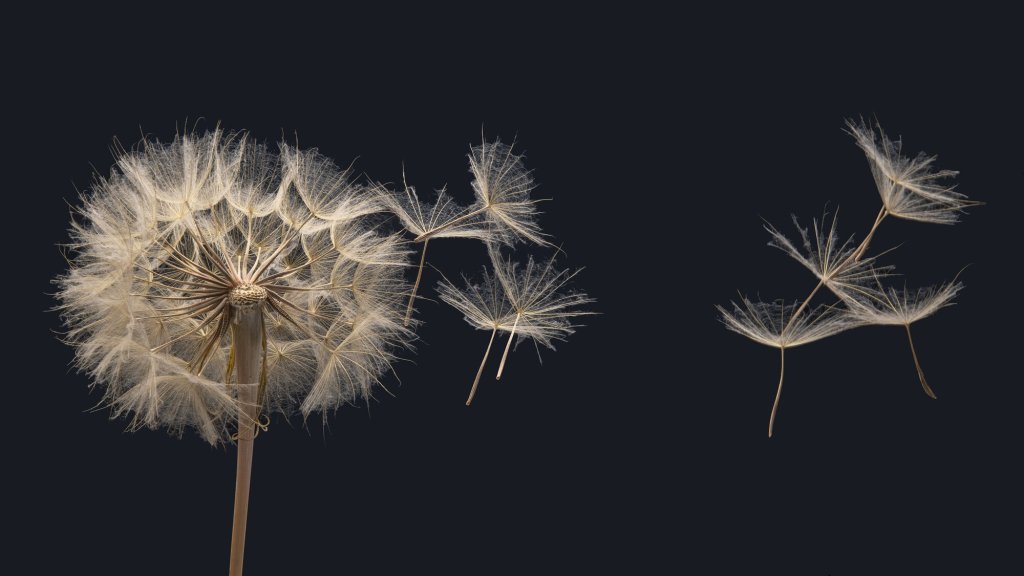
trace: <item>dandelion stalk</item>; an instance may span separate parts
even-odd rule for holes
[[[860,259],[866,251],[878,227],[887,215],[888,213],[886,208],[883,204],[871,228],[858,248],[853,255],[853,260],[856,261]]]
[[[491,334],[486,350],[474,380],[468,397],[466,401],[466,406],[470,406],[474,398],[483,372],[497,332],[497,327],[495,327]]]
[[[423,240],[423,245],[421,251],[421,256],[415,281],[412,288],[409,299],[403,325],[408,326],[410,322],[416,296],[419,285],[421,280],[429,242],[429,238]]]
[[[496,376],[496,380],[500,380],[511,345],[514,339],[515,333],[518,326],[521,314],[517,314],[508,338],[508,341],[505,347],[503,355],[499,365],[499,368]]]
[[[909,324],[905,324],[904,327],[905,327],[913,359],[918,376],[923,389],[926,394],[933,399],[937,399],[937,397],[927,382],[917,356]]]
[[[768,433],[769,438],[771,438],[773,434],[775,420],[780,401],[784,377],[784,357],[785,347],[780,345],[780,372],[779,381],[770,417]]]
[[[239,311],[232,329],[232,337],[237,375],[237,392],[242,411],[238,414],[236,478],[229,569],[229,576],[242,576],[254,442],[256,434],[255,423],[259,420],[257,394],[262,366],[265,360],[265,351],[263,347],[263,312],[256,307]]]
[[[825,284],[820,279],[819,281],[809,295],[802,300],[800,305],[796,309],[794,313],[790,318],[788,322],[783,329],[784,334],[789,331],[795,321],[800,315],[820,289]],[[776,398],[776,406],[778,402]]]

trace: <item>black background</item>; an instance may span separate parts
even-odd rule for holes
[[[462,405],[487,338],[436,301],[418,306],[424,325],[416,353],[397,367],[403,382],[367,405],[342,409],[324,428],[276,419],[257,442],[246,562],[247,574],[564,571],[832,574],[958,572],[1020,567],[1020,387],[1017,291],[1022,181],[1018,32],[1002,27],[1007,15],[902,17],[865,8],[847,13],[754,12],[522,14],[392,13],[381,15],[306,13],[217,15],[180,9],[152,15],[13,14],[7,55],[14,105],[8,109],[7,276],[8,390],[5,474],[16,483],[4,500],[15,554],[39,565],[38,573],[217,574],[226,571],[234,471],[233,450],[153,431],[124,434],[124,423],[89,410],[100,399],[69,366],[73,351],[56,340],[51,279],[66,266],[56,244],[66,239],[69,203],[112,163],[112,138],[130,146],[144,133],[165,140],[188,125],[247,130],[259,139],[292,139],[387,182],[406,175],[422,192],[445,185],[462,202],[471,198],[465,154],[482,133],[518,141],[546,199],[541,225],[562,244],[600,315],[539,363],[530,345],[514,352],[502,382],[486,376],[473,407]],[[766,243],[761,217],[788,229],[790,212],[808,218],[839,205],[843,233],[864,234],[880,203],[863,156],[842,129],[844,117],[875,117],[912,152],[940,154],[939,167],[961,170],[959,189],[986,203],[953,227],[887,220],[873,242],[914,286],[949,279],[968,263],[958,304],[916,326],[915,339],[937,402],[922,394],[900,329],[869,327],[791,351],[776,438],[765,437],[777,375],[777,353],[722,329],[712,307],[742,293],[799,299],[815,284],[808,272]],[[432,246],[429,261],[446,274],[475,273],[486,259],[481,245],[446,239]],[[427,297],[440,274],[426,271]]]

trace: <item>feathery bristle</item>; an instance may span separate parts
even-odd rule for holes
[[[884,205],[889,214],[904,219],[943,224],[952,224],[958,221],[965,208],[978,204],[967,199],[966,195],[955,190],[955,185],[944,182],[956,176],[958,172],[950,170],[938,170],[933,167],[936,157],[920,153],[914,158],[902,156],[902,140],[890,140],[880,126],[873,127],[864,121],[856,122],[847,119],[847,130],[868,158],[873,177]]]
[[[723,324],[729,329],[761,344],[776,348],[792,348],[829,337],[862,324],[858,319],[850,315],[843,308],[823,305],[794,316],[795,312],[800,309],[800,302],[788,304],[781,300],[770,302],[753,301],[742,296],[740,304],[732,302],[733,307],[731,311],[721,306],[716,306]]]
[[[857,257],[859,248],[854,242],[853,237],[841,240],[838,233],[837,225],[838,215],[833,215],[831,225],[825,230],[826,213],[820,222],[817,218],[813,219],[812,226],[813,236],[807,228],[801,227],[796,216],[792,216],[793,223],[799,232],[803,249],[801,250],[781,232],[769,223],[764,228],[772,235],[768,245],[781,250],[799,262],[816,276],[821,283],[842,299],[846,299],[861,291],[877,277],[887,275],[892,267],[880,267],[875,264],[875,257]]]
[[[878,285],[876,289],[864,292],[849,304],[850,313],[865,324],[880,325],[908,325],[930,316],[942,308],[953,304],[953,300],[963,287],[961,282],[952,282],[913,290]]]
[[[548,244],[536,220],[536,200],[531,199],[530,194],[535,185],[532,173],[524,167],[523,156],[513,152],[513,146],[506,145],[497,139],[492,142],[485,141],[471,149],[470,160],[470,172],[473,176],[472,186],[477,199],[471,210],[483,212],[492,226],[496,238],[506,244],[512,244],[519,239],[539,244]]]

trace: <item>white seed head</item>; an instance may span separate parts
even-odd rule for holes
[[[350,174],[319,154],[283,144],[278,152],[240,135],[216,131],[203,135],[183,134],[170,143],[148,142],[138,149],[120,154],[108,178],[99,178],[91,193],[84,197],[71,231],[73,258],[70,270],[58,279],[60,306],[79,368],[87,371],[116,415],[130,415],[132,427],[164,427],[177,435],[191,427],[212,444],[229,438],[241,409],[231,368],[232,320],[242,313],[262,313],[265,347],[261,411],[308,415],[369,397],[382,374],[388,372],[395,347],[407,346],[412,334],[401,325],[408,253],[396,237],[378,232],[373,214],[383,209],[377,194],[351,181]]]

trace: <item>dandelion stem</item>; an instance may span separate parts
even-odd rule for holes
[[[784,375],[784,347],[780,347],[780,375],[779,382],[770,417],[768,435],[770,439],[773,434],[774,424],[778,408],[780,401]]]
[[[492,334],[491,336],[481,363],[473,383],[468,397],[466,403],[467,406],[471,405],[476,393],[480,379],[493,344],[497,331],[497,326],[492,330]]]
[[[785,335],[791,327],[800,314],[806,307],[810,301],[823,285],[825,281],[819,280],[819,282],[807,297],[803,301],[793,314],[791,316],[781,333],[781,335]]]
[[[241,409],[238,417],[237,460],[234,509],[229,567],[229,576],[241,576],[242,572],[255,434],[255,425],[258,419],[257,397],[263,353],[262,311],[258,309],[237,311],[237,321],[232,324],[232,342],[235,352],[238,388],[238,398]]]
[[[416,237],[413,241],[416,242],[425,242],[440,232],[456,225],[489,209],[486,206],[457,217],[436,228]]]
[[[841,270],[849,263],[858,261],[863,255],[871,241],[875,232],[888,213],[886,208],[883,204],[871,228],[865,238],[855,250],[834,269],[838,271]],[[801,304],[790,318],[783,330],[783,334],[789,329],[813,297],[825,282],[824,280],[820,280],[818,284],[811,293]]]
[[[514,338],[515,333],[521,314],[517,314],[516,318],[509,336],[508,342],[506,345],[499,367],[496,378],[496,380],[500,380],[510,348],[512,342]]]
[[[905,324],[906,331],[917,373],[924,391],[927,395],[933,399],[937,399],[937,397],[926,381],[924,373],[920,365],[913,341],[909,324]]]
[[[872,239],[875,232],[880,224],[888,214],[887,208],[883,205],[876,217],[875,221],[865,238],[855,252],[851,255],[854,262],[858,261],[866,251]]]
[[[428,237],[423,243],[420,262],[415,282],[410,295],[404,322],[404,326],[408,326],[410,321],[413,310],[416,295],[422,276],[429,239]]]

